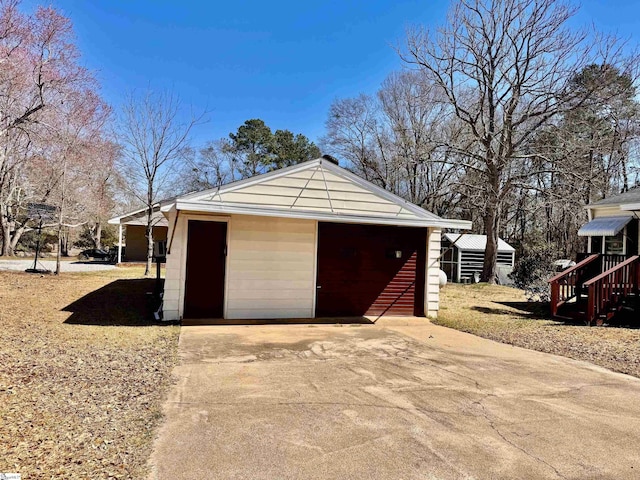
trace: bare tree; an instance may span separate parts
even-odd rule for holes
[[[571,80],[575,73],[590,64],[609,66],[618,65],[622,71],[627,72],[627,65],[621,65],[620,45],[615,38],[590,35],[569,29],[568,22],[576,13],[576,7],[553,0],[456,0],[449,13],[448,24],[433,32],[419,28],[408,31],[406,52],[400,54],[403,60],[434,81],[446,97],[450,114],[459,120],[465,128],[464,134],[448,140],[448,147],[456,153],[461,166],[473,177],[484,201],[478,203],[487,237],[487,244],[483,274],[484,280],[494,283],[497,275],[497,245],[503,208],[511,191],[536,173],[526,169],[522,162],[537,154],[528,150],[531,136],[563,113],[580,106],[610,79],[606,68],[600,71],[601,75],[588,89],[571,89]]]
[[[171,91],[154,92],[150,89],[142,93],[131,92],[126,99],[118,125],[117,136],[122,147],[121,165],[131,191],[145,206],[147,211],[146,228],[146,236],[148,240],[147,263],[144,275],[149,275],[152,267],[153,247],[153,209],[161,194],[171,189],[171,183],[175,178],[178,162],[186,157],[189,151],[189,134],[193,128],[204,116],[184,115],[181,109],[181,102]]]
[[[81,89],[92,88],[92,74],[80,66],[70,20],[52,8],[39,7],[34,14],[28,15],[21,13],[19,0],[0,0],[0,96],[0,228],[2,239],[2,255],[11,255],[21,235],[31,227],[25,204],[30,201],[41,202],[47,200],[32,181],[39,176],[31,163],[45,147],[37,144],[43,125],[43,115],[54,116],[69,95]]]
[[[456,164],[448,160],[449,154],[441,138],[455,135],[453,122],[443,116],[443,103],[437,88],[416,72],[405,71],[391,74],[383,83],[375,96],[361,95],[357,97],[337,100],[331,106],[326,124],[327,132],[322,141],[323,148],[329,153],[348,161],[348,166],[361,176],[414,203],[442,215],[450,214],[455,205],[456,191],[452,187],[458,177]]]
[[[228,140],[223,138],[216,141],[209,141],[201,148],[196,152],[191,152],[187,157],[182,169],[180,185],[182,191],[191,192],[218,187],[223,184],[228,183],[240,178],[239,173],[234,170],[233,156],[229,152]]]

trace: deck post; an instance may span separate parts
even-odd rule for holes
[[[117,263],[120,264],[122,260],[122,248],[123,230],[122,223],[119,223],[118,234],[118,246]]]

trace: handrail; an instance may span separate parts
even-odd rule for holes
[[[556,316],[560,306],[572,299],[580,295],[580,291],[581,279],[585,274],[586,267],[600,257],[600,254],[592,254],[575,265],[551,278],[548,282],[551,290],[550,301],[551,312],[552,316]]]
[[[599,254],[592,254],[575,265],[559,273],[555,276],[548,280],[548,284],[556,281],[578,269],[590,263],[596,259],[601,255]]]
[[[640,258],[639,256],[632,256],[623,262],[618,264],[606,271],[591,279],[584,283],[584,286],[587,287],[591,286],[592,284],[601,280],[605,278],[612,273],[634,262]]]
[[[640,285],[640,256],[636,255],[615,266],[591,279],[584,284],[589,290],[586,322],[591,325],[594,320],[599,323],[603,314],[607,315],[621,306],[624,300],[632,293],[638,296]]]

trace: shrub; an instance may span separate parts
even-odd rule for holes
[[[543,301],[548,302],[550,298],[550,290],[548,281],[555,273],[555,269],[553,265],[553,259],[556,254],[555,249],[547,245],[533,245],[525,248],[520,258],[516,263],[514,270],[509,276],[513,281],[516,287],[524,290],[529,301]]]

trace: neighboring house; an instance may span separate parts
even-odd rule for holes
[[[147,261],[148,243],[146,235],[147,215],[147,209],[143,208],[118,217],[113,218],[108,221],[109,224],[119,225],[119,231],[118,254],[117,262],[143,262]],[[152,218],[152,234],[155,241],[163,241],[167,240],[168,224],[166,217],[160,211],[160,205],[159,203],[154,206]],[[123,234],[126,247],[123,250]]]
[[[635,255],[639,252],[638,247],[640,243],[640,232],[638,226],[638,218],[640,214],[640,187],[635,187],[627,192],[608,198],[586,206],[590,221],[579,229],[578,235],[587,237],[588,241],[587,252],[592,253],[630,255]]]
[[[456,234],[448,233],[443,235],[442,242],[442,256],[440,260],[441,268],[446,274],[449,281],[457,283],[472,281],[474,274],[481,275],[483,268],[487,239],[486,235],[468,234]],[[513,271],[515,259],[515,249],[503,240],[499,238],[497,261],[500,283],[506,283],[507,275]]]
[[[553,316],[580,319],[589,324],[603,322],[612,318],[622,310],[638,310],[640,282],[640,260],[638,256],[640,241],[639,219],[640,215],[640,187],[635,187],[627,192],[587,205],[589,221],[579,229],[578,236],[587,237],[587,252],[578,256],[578,263],[551,279],[551,307]]]
[[[212,189],[175,198],[159,207],[168,220],[167,250],[163,308],[164,320],[188,318],[263,319],[380,315],[436,315],[439,307],[439,289],[438,278],[441,232],[443,228],[470,229],[471,222],[440,218],[339,167],[329,156]]]

